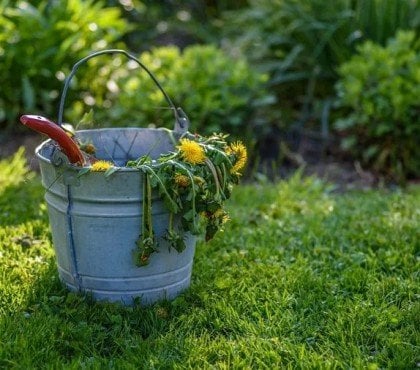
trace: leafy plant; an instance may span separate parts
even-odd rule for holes
[[[394,36],[398,29],[412,29],[419,33],[420,21],[420,10],[418,0],[357,0],[352,7],[357,26],[362,40],[371,40],[384,46],[388,39]]]
[[[164,0],[157,1],[153,0],[107,0],[108,4],[114,6],[119,6],[123,9],[125,17],[135,24],[135,28],[123,38],[131,50],[142,51],[148,50],[152,47],[172,44],[182,47],[197,43],[217,43],[220,39],[220,31],[218,25],[224,11],[244,8],[247,4],[247,0],[186,0],[182,1]]]
[[[209,137],[188,134],[179,140],[179,144],[173,152],[163,154],[156,160],[147,155],[127,162],[125,167],[136,168],[143,172],[143,193],[142,228],[140,237],[137,243],[136,263],[141,266],[148,264],[150,255],[157,251],[158,241],[153,229],[152,208],[152,188],[156,190],[163,201],[170,214],[167,232],[164,237],[172,247],[180,253],[186,248],[185,239],[188,232],[194,235],[205,234],[206,241],[211,240],[228,218],[227,212],[223,209],[225,201],[230,198],[233,185],[238,183],[247,160],[247,151],[243,144],[239,142],[228,144],[226,140],[227,135],[215,134]],[[109,162],[100,159],[89,167],[85,167],[79,170],[79,177],[91,171],[105,171],[104,176],[109,176],[120,169]]]
[[[338,100],[339,106],[350,109],[350,114],[336,122],[336,128],[346,134],[343,142],[343,146],[362,159],[365,164],[372,165],[375,170],[399,181],[403,181],[408,176],[418,176],[420,172],[420,157],[418,149],[418,138],[420,134],[420,43],[414,32],[401,31],[383,47],[370,41],[363,44],[358,48],[358,54],[339,68],[340,79],[337,85]]]
[[[57,98],[62,85],[62,81],[72,65],[85,54],[87,50],[103,48],[116,43],[128,29],[128,24],[122,17],[118,8],[105,8],[102,1],[63,0],[57,1],[40,0],[32,3],[24,1],[0,1],[0,63],[2,67],[0,71],[0,125],[6,127],[15,123],[19,114],[30,111],[39,111],[49,116],[57,105]],[[84,79],[89,79],[90,74],[87,70],[85,75],[80,77]]]
[[[350,58],[359,42],[366,39],[382,42],[386,38],[394,35],[397,29],[402,28],[419,27],[419,9],[416,5],[417,1],[406,0],[250,0],[250,7],[238,11],[227,13],[225,23],[230,41],[227,46],[236,53],[241,52],[249,58],[262,71],[270,75],[269,84],[279,97],[280,106],[283,110],[283,120],[289,124],[295,120],[302,124],[317,118],[322,118],[322,111],[326,116],[334,91],[334,84],[338,78],[336,67]]]
[[[264,88],[266,76],[251,69],[244,58],[235,59],[229,57],[214,46],[189,46],[182,52],[175,46],[156,48],[149,52],[145,52],[140,55],[140,61],[151,70],[166,91],[174,100],[177,106],[181,106],[188,116],[194,129],[201,134],[210,134],[217,131],[224,131],[243,137],[252,130],[251,124],[253,116],[257,108],[271,100]],[[85,88],[91,92],[95,107],[95,121],[118,126],[146,126],[151,123],[160,126],[172,125],[172,113],[168,108],[163,96],[146,73],[135,69],[131,62],[125,63],[116,56],[111,64],[101,69],[97,79]],[[83,102],[74,104],[73,121],[85,111]],[[109,82],[104,79],[109,75]],[[113,69],[116,64],[119,68]]]

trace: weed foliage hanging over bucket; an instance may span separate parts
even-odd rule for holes
[[[189,120],[181,108],[177,108],[153,75],[141,62],[123,50],[105,50],[90,55],[76,63],[66,81],[61,98],[57,124],[41,116],[27,115],[21,117],[21,123],[50,137],[35,150],[39,160],[48,209],[59,274],[62,281],[72,290],[92,293],[92,297],[131,304],[137,297],[145,304],[176,297],[180,292],[189,286],[196,239],[197,235],[203,235],[209,241],[228,219],[223,203],[230,197],[233,185],[237,184],[247,161],[247,151],[241,142],[228,143],[226,134],[213,134],[210,138],[188,133]],[[165,97],[174,114],[175,122],[173,130],[150,128],[109,128],[85,130],[74,132],[63,125],[63,110],[69,84],[81,64],[95,56],[119,53],[134,61],[147,72]]]

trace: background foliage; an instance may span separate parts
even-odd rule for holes
[[[240,9],[248,5],[248,0],[185,0],[181,1],[165,0],[126,0],[122,1],[114,0],[107,0],[108,5],[120,6],[125,16],[131,23],[135,24],[135,28],[125,35],[124,39],[131,48],[138,51],[145,51],[153,47],[173,44],[183,47],[196,43],[212,43],[217,44],[222,36],[220,29],[223,23],[221,19],[225,11]]]
[[[60,1],[52,1],[42,0],[37,2],[15,1],[0,1],[0,81],[1,85],[0,94],[0,127],[9,127],[16,124],[18,116],[24,112],[37,112],[49,115],[56,110],[58,94],[62,87],[64,77],[68,74],[70,67],[89,50],[108,47],[115,44],[129,28],[127,21],[123,19],[119,8],[105,8],[105,4],[101,1],[64,0]],[[89,80],[91,73],[88,71],[78,78]]]
[[[245,58],[231,58],[213,45],[197,45],[187,47],[182,51],[174,46],[155,48],[140,55],[139,59],[157,78],[169,96],[173,98],[175,105],[183,108],[191,122],[191,130],[204,134],[210,134],[217,131],[224,131],[238,136],[249,137],[252,130],[251,124],[254,120],[256,109],[262,107],[270,98],[264,87],[266,76],[251,69]],[[95,122],[102,126],[106,125],[125,126],[146,126],[150,124],[172,128],[174,119],[168,105],[150,77],[136,65],[122,57],[115,57],[114,62],[101,68],[94,81],[84,85],[87,95],[91,89]],[[86,105],[80,102],[75,104],[73,112],[80,117],[86,110]]]
[[[359,52],[358,46],[367,41],[383,46],[400,30],[411,30],[418,39],[420,35],[420,0],[282,0],[214,1],[207,0],[176,2],[169,0],[109,0],[105,1],[57,0],[15,1],[1,0],[0,5],[0,84],[0,128],[11,128],[21,113],[34,112],[55,118],[58,96],[64,77],[73,63],[93,50],[119,46],[145,58],[149,53],[156,59],[171,61],[172,65],[152,66],[173,98],[191,116],[192,127],[205,133],[216,129],[243,135],[250,146],[255,140],[263,150],[262,155],[276,156],[277,144],[286,137],[301,138],[308,134],[320,141],[316,150],[336,152],[335,147],[325,146],[336,138],[348,145],[352,140],[360,143],[375,142],[372,130],[339,130],[338,135],[332,122],[347,115],[356,116],[350,105],[334,104],[337,99],[335,86],[340,76],[340,67]],[[81,68],[73,84],[66,109],[67,117],[75,123],[85,110],[80,103],[95,107],[97,118],[102,122],[127,125],[171,120],[167,111],[161,109],[156,90],[141,76],[125,76],[123,62],[101,59]],[[394,151],[394,160],[364,160],[365,166],[373,166],[374,170],[398,181],[419,175],[418,158],[407,159],[407,153]],[[398,145],[410,146],[399,133],[399,118],[388,119],[389,138],[399,137]],[[392,87],[397,96],[405,95],[401,85]],[[405,80],[404,69],[398,68],[393,72]],[[223,74],[212,68],[212,58]],[[419,74],[416,63],[410,73]],[[379,101],[363,95],[375,105]],[[198,43],[213,46],[189,47]],[[261,74],[266,75],[268,81],[261,81]],[[135,92],[135,86],[140,83],[142,87]],[[356,150],[350,153],[359,158]],[[416,125],[415,119],[408,126]],[[243,74],[243,81],[237,76]]]
[[[364,163],[372,166],[375,170],[380,171],[401,181],[408,175],[413,175],[420,172],[420,154],[418,148],[418,140],[420,132],[420,43],[414,32],[400,32],[394,38],[390,40],[385,48],[368,40],[358,48],[358,53],[340,67],[339,72],[341,77],[337,85],[338,101],[341,106],[349,108],[346,116],[336,122],[336,127],[347,134],[343,142],[344,147],[353,151],[356,156],[361,157]]]
[[[367,39],[383,44],[399,29],[415,29],[419,33],[420,19],[420,10],[417,0],[312,0],[250,0],[250,6],[226,14],[225,23],[229,37],[228,47],[247,56],[260,70],[270,74],[269,84],[279,97],[279,106],[285,116],[280,124],[288,126],[295,123],[319,126],[323,109],[329,109],[334,93],[334,84],[337,79],[337,67],[353,54],[358,43]]]

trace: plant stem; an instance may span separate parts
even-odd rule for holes
[[[152,216],[152,192],[149,175],[147,173],[146,177],[147,181],[147,215],[148,231],[148,235],[151,239],[153,237],[153,233]]]
[[[193,220],[194,230],[198,229],[195,216],[196,214],[196,195],[194,179],[190,171],[184,166],[176,161],[171,160],[167,162],[173,165],[182,169],[184,173],[186,173],[190,180],[193,195],[192,198],[192,210],[194,215]]]
[[[174,213],[172,212],[170,212],[169,217],[169,224],[168,229],[169,233],[172,233],[173,231],[173,225]]]
[[[175,208],[173,209],[178,209],[178,205],[176,203],[169,194],[166,188],[159,177],[150,166],[144,165],[143,164],[140,168],[146,173],[150,173],[151,174],[157,179],[160,186],[160,188],[164,193],[167,198],[173,206]]]
[[[147,181],[148,177],[147,173],[143,173],[144,178],[143,182],[143,186],[142,215],[142,225],[141,238],[144,239],[146,234],[147,220]]]
[[[205,162],[206,164],[210,170],[214,178],[216,187],[216,195],[219,195],[220,189],[220,185],[216,169],[213,163],[207,158],[206,158]]]

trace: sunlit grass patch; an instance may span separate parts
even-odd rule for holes
[[[0,162],[0,179],[6,174],[14,178],[0,183],[0,367],[23,368],[47,367],[52,368],[284,368],[414,368],[418,359],[420,316],[418,277],[420,202],[420,187],[415,187],[402,191],[372,191],[336,194],[333,187],[315,178],[304,178],[298,173],[289,180],[275,184],[240,186],[234,193],[229,205],[231,220],[210,244],[198,244],[190,289],[172,302],[161,302],[146,308],[137,306],[125,308],[113,304],[95,303],[89,298],[66,292],[58,281],[42,189],[39,178],[26,170],[21,153],[13,158]]]

